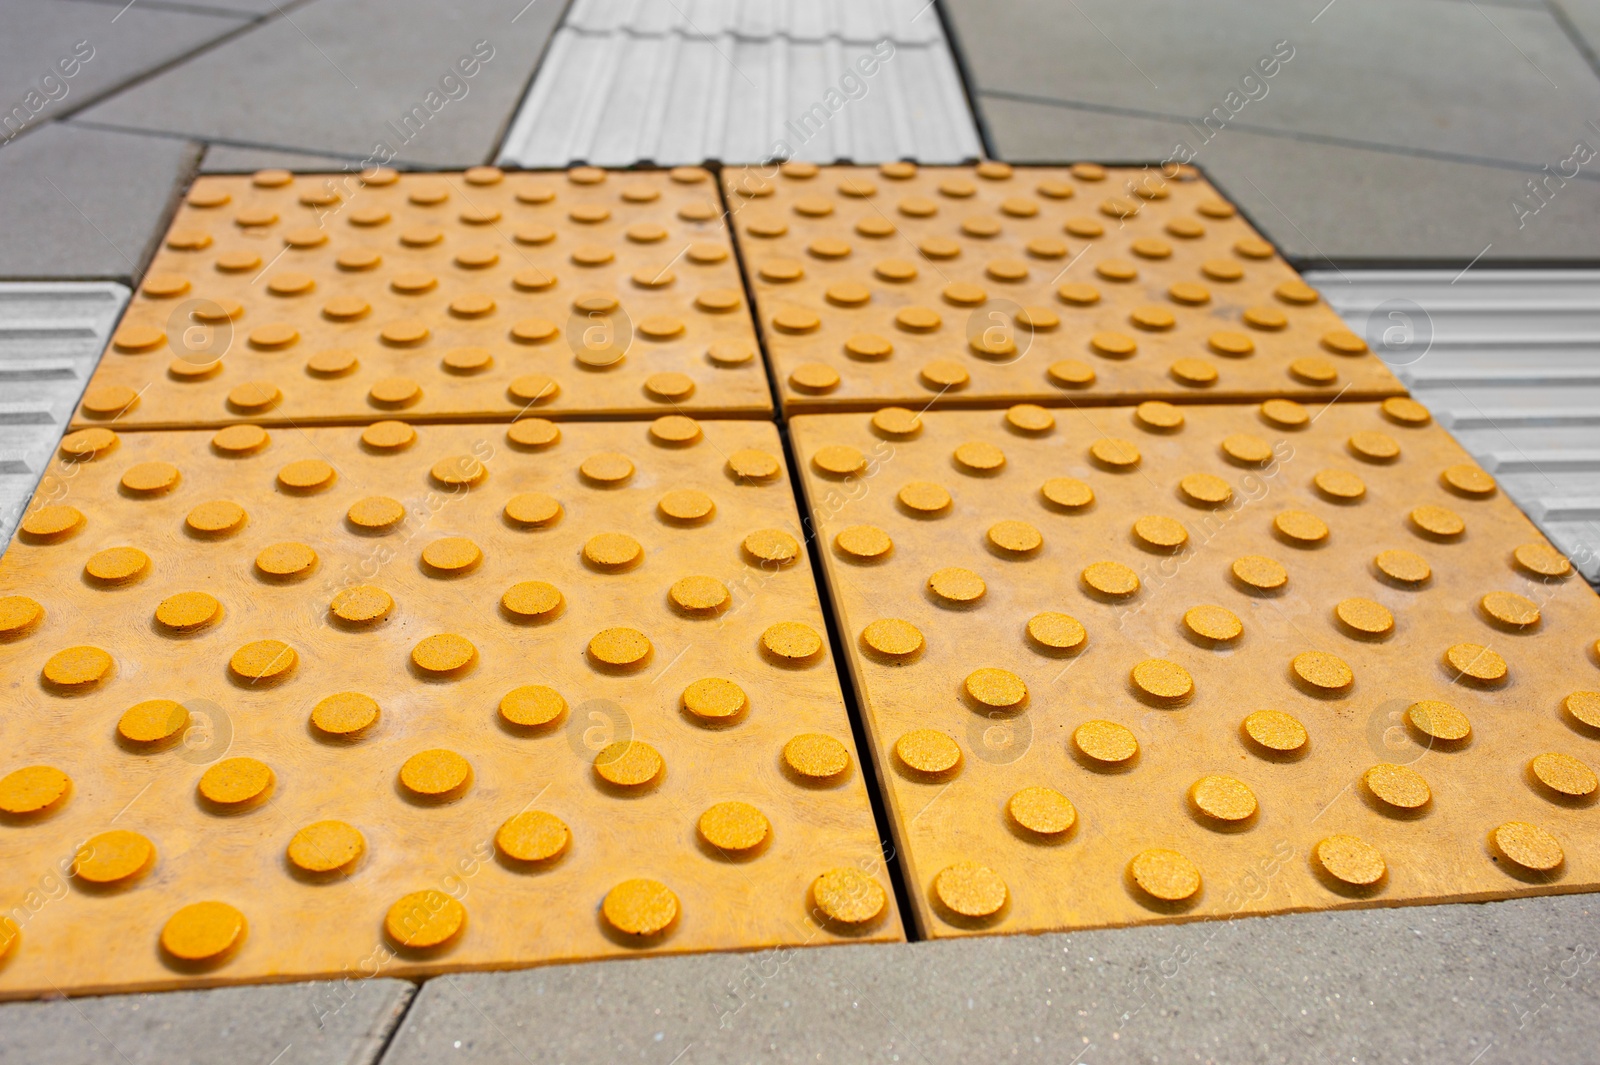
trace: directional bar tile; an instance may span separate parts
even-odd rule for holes
[[[556,34],[501,147],[501,161],[523,167],[694,163],[748,164],[777,157],[866,163],[905,158],[944,163],[964,162],[980,155],[980,142],[961,79],[936,13],[921,0],[854,3],[773,4],[768,0],[743,0],[685,7],[668,4],[632,5],[576,0]]]
[[[402,976],[619,955],[902,937],[774,426],[666,417],[654,423],[373,426],[116,434],[100,426],[70,434],[52,471],[72,490],[30,514],[0,569],[0,670],[11,710],[0,724],[0,898],[32,900],[0,921],[0,997],[345,976]]]
[[[1141,405],[1136,408],[849,414],[796,417],[792,430],[811,511],[921,928],[930,936],[1125,925],[1149,921],[1594,890],[1600,883],[1600,828],[1595,809],[1600,744],[1600,599],[1418,403],[1397,397],[1380,404]]]
[[[492,167],[453,174],[358,173],[302,175],[276,170],[238,177],[208,176],[196,180],[79,410],[79,422],[148,428],[218,425],[245,420],[268,424],[361,423],[403,412],[407,420],[506,417],[531,409],[557,416],[652,416],[677,411],[761,416],[772,408],[714,182],[703,169],[613,174],[594,169],[505,175]]]
[[[29,504],[130,292],[115,283],[0,283],[0,542],[7,542]],[[65,491],[60,485],[51,483],[46,492]]]
[[[1176,401],[1258,399],[1280,394],[1304,398],[1380,398],[1405,392],[1390,372],[1226,201],[1191,169],[1168,181],[1152,169],[1016,168],[990,161],[972,168],[927,168],[896,162],[878,168],[818,167],[805,163],[724,171],[730,209],[786,412],[874,408],[890,402],[916,407],[992,406],[1025,400],[1096,405],[1160,398]]]
[[[1594,487],[1600,467],[1600,369],[1593,355],[1600,344],[1600,271],[1478,270],[1461,271],[1356,271],[1307,274],[1336,310],[1391,364],[1404,382],[1593,583],[1600,583],[1600,492]]]

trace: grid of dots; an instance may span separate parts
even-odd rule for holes
[[[536,413],[651,416],[667,412],[765,414],[771,403],[715,183],[704,169],[619,174],[584,167],[563,173],[510,173],[486,167],[459,173],[292,174],[267,170],[250,177],[201,177],[191,188],[85,395],[76,422],[149,427],[218,425],[247,420],[268,424],[352,423],[394,416],[432,420]]]
[[[66,490],[32,508],[0,568],[0,654],[12,709],[0,723],[0,893],[21,900],[45,876],[71,886],[4,932],[0,996],[157,987],[371,971],[402,975],[620,954],[900,938],[901,931],[774,426],[667,416],[653,422],[410,426],[393,420],[361,427],[121,433],[95,427],[70,434],[51,473]]]
[[[807,563],[809,532],[817,535],[919,925],[934,936],[1594,889],[1600,724],[1600,606],[1568,566],[1257,233],[1195,173],[984,164],[965,168],[783,166],[780,170],[621,172],[293,175],[201,178],[189,192],[0,571],[0,652],[20,710],[0,722],[0,891],[27,900],[56,872],[68,892],[0,916],[0,998],[375,971],[401,976],[622,954],[899,938],[902,934]],[[815,525],[800,525],[775,428],[685,415],[770,415],[759,330],[791,428]],[[758,306],[746,308],[730,228]]]
[[[791,162],[772,175],[752,169],[724,171],[723,181],[785,411],[871,410],[881,405],[990,406],[1027,400],[1082,404],[1124,403],[1141,399],[1378,398],[1405,393],[1394,376],[1214,189],[1190,169],[1167,181],[1156,171],[1098,167],[1025,168],[990,162],[973,167],[823,167]]]
[[[1600,766],[1600,600],[1418,403],[1395,397],[1380,403],[1173,406],[1159,401],[1108,409],[843,413],[796,417],[791,428],[841,631],[866,717],[919,924],[931,935],[1109,926],[1169,919],[1593,890],[1600,884],[1595,766]]]

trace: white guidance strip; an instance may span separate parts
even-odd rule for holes
[[[936,11],[928,0],[727,0],[677,4],[641,3],[634,0],[576,0],[562,24],[510,129],[499,162],[524,167],[664,165],[703,163],[755,164],[777,159],[869,163],[908,159],[928,164],[964,162],[981,154],[978,134]]]
[[[122,284],[94,283],[0,283],[0,551],[3,551],[33,495],[130,293]]]
[[[1468,271],[1317,271],[1305,276],[1414,393],[1478,460],[1592,583],[1600,584],[1600,270],[1499,270],[1474,268]]]

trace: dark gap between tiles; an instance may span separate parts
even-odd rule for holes
[[[552,44],[560,31],[566,24],[574,0],[559,0],[562,6],[561,16],[553,25],[533,62],[512,109],[504,116],[493,140],[492,148],[486,159],[480,161],[485,165],[495,165],[504,150],[504,143],[517,116],[520,112],[547,57]],[[529,0],[529,8],[540,0]]]
[[[917,942],[925,938],[916,922],[916,911],[912,908],[905,870],[902,866],[904,847],[894,832],[883,789],[878,781],[878,768],[864,718],[864,702],[856,688],[843,642],[845,636],[841,630],[819,553],[827,549],[827,545],[815,538],[808,502],[801,484],[799,461],[786,424],[780,423],[778,427],[790,480],[809,547],[808,557],[823,613],[830,649],[845,702],[857,753],[857,758],[868,793],[878,833],[881,855],[895,895],[901,924],[908,942]]]
[[[864,719],[863,704],[851,675],[829,589],[818,552],[827,548],[814,538],[814,528],[799,472],[798,459],[790,438],[774,368],[767,354],[764,326],[756,310],[755,297],[741,242],[737,239],[733,211],[719,164],[711,167],[738,268],[747,308],[755,327],[758,349],[773,402],[773,420],[777,425],[794,500],[802,525],[814,585],[817,590],[832,655],[878,835],[880,854],[885,846],[893,848],[893,855],[882,854],[895,896],[902,928],[909,942],[921,939],[901,862],[901,847],[893,831]]]
[[[939,0],[927,0],[938,18],[958,75],[969,112],[978,135],[984,156],[988,158],[998,158],[985,116],[978,102],[979,88],[968,64],[963,46],[949,15]]]
[[[1423,148],[1412,148],[1379,142],[1230,121],[1227,128],[1257,136],[1424,159],[1439,162],[1458,163],[1532,174],[1542,174],[1542,167],[1510,160]],[[980,90],[979,95],[1012,102],[1072,111],[1081,111],[1192,126],[1196,120],[1193,116],[1081,101],[1071,101],[1005,90]],[[1570,180],[1600,181],[1600,175],[1581,172]],[[1094,157],[1093,161],[1108,166],[1129,164]],[[1047,166],[1055,164],[1030,161],[1019,165]]]

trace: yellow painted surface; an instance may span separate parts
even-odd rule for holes
[[[512,445],[504,425],[417,425],[413,434],[346,427],[269,430],[265,441],[226,431],[127,432],[89,460],[56,463],[45,485],[85,515],[72,536],[19,537],[0,563],[0,599],[18,620],[0,649],[8,712],[0,718],[0,899],[21,930],[0,967],[0,997],[507,967],[652,950],[672,952],[902,937],[838,681],[776,429],[754,421],[705,422],[685,436],[682,425],[518,424],[508,434],[542,447]],[[83,843],[108,831],[137,833],[154,859],[115,885],[87,891],[66,874],[77,860],[105,869],[119,860],[109,847],[80,856]],[[149,558],[139,574],[108,584],[83,574],[87,557],[130,546]],[[213,621],[193,629],[156,622],[159,605],[203,593],[221,606]],[[135,496],[118,488],[128,468],[156,460],[180,472],[166,493]],[[247,517],[225,535],[196,533],[185,516],[216,500],[237,503]],[[584,550],[597,536],[628,536],[642,556],[619,570],[592,564]],[[694,523],[672,519],[657,502],[683,491],[705,495],[715,508]],[[284,491],[281,471],[316,459],[333,471],[313,491]],[[675,603],[672,590],[684,577],[716,582],[729,601]],[[352,589],[381,590],[393,603],[388,611],[351,611]],[[512,501],[533,495],[557,504],[531,523]],[[377,496],[401,507],[398,521],[367,522]],[[857,885],[814,900],[814,882]],[[763,479],[734,474],[732,456]]]
[[[510,416],[526,408],[554,416],[603,414],[647,418],[674,411],[763,415],[772,404],[714,178],[692,167],[679,172],[602,173],[598,182],[574,181],[566,172],[388,174],[369,184],[354,174],[301,174],[265,187],[248,176],[205,176],[195,181],[87,391],[79,422],[116,426],[187,427],[247,421],[278,425]],[[144,471],[140,483],[159,484],[159,470]]]
[[[1593,803],[1600,744],[1590,711],[1600,682],[1600,598],[1557,560],[1536,530],[1441,429],[1375,403],[1289,404],[1184,406],[1181,426],[1125,408],[1055,408],[1053,427],[999,410],[805,415],[793,419],[793,438],[841,630],[879,766],[917,920],[929,936],[1077,928],[1349,906],[1495,898],[1600,888],[1600,827]],[[1043,544],[1027,555],[1001,550],[988,531],[1005,520],[1037,528]],[[887,557],[862,558],[838,534],[858,526],[880,529],[894,544]],[[1149,515],[1183,526],[1186,544],[1173,552],[1140,535]],[[1423,506],[1451,511],[1464,529],[1442,539],[1409,517]],[[998,472],[976,471],[959,457],[981,444],[1004,456]],[[950,502],[933,512],[906,505],[905,486]],[[1107,439],[1138,461],[1110,464],[1095,456]],[[831,457],[848,449],[864,461],[843,475]],[[1069,628],[1063,618],[1081,626],[1082,638],[1039,638]],[[1086,489],[1064,499],[1058,487],[1066,479]],[[1363,493],[1338,491],[1358,474]]]
[[[1403,387],[1257,233],[1199,176],[1164,181],[1155,170],[1113,169],[1074,173],[1065,168],[951,168],[789,167],[771,178],[747,168],[723,171],[729,206],[785,411],[870,410],[893,402],[912,408],[1038,402],[1091,404],[1260,398],[1275,395],[1355,399],[1404,394]]]

